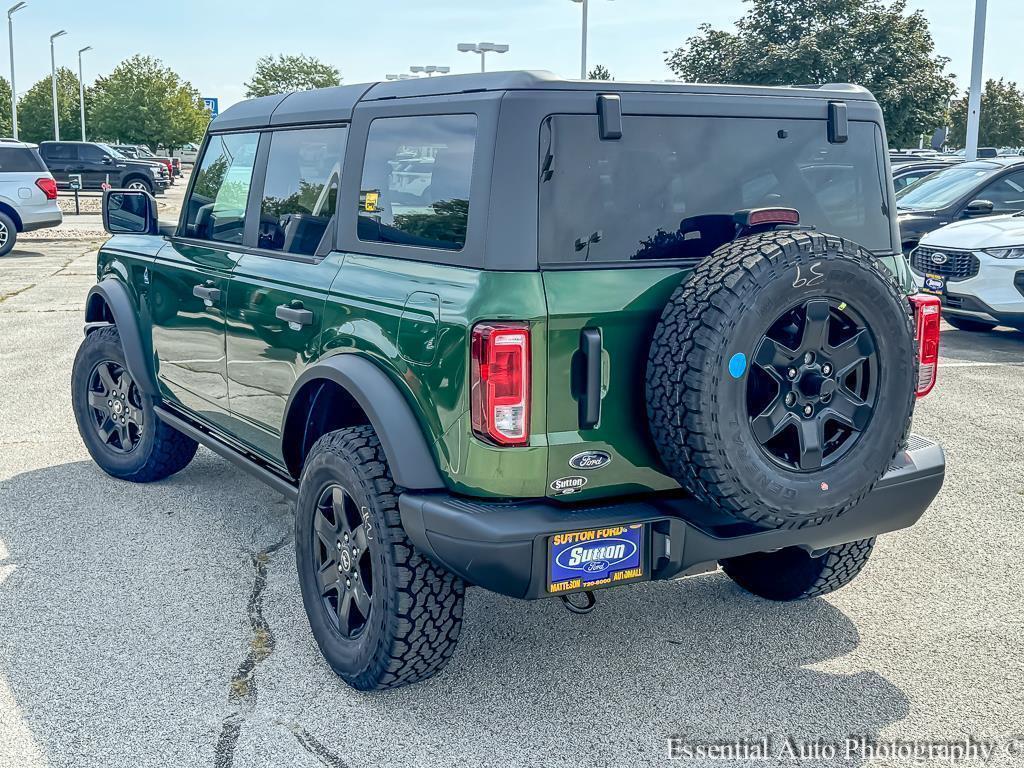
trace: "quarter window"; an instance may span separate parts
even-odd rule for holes
[[[243,242],[246,209],[259,136],[256,132],[240,134],[223,134],[211,136],[196,175],[191,194],[185,208],[184,236],[239,245]]]
[[[360,189],[358,234],[361,240],[441,249],[458,250],[465,246],[470,204],[470,192],[477,127],[476,115],[444,115],[376,119],[370,126]]]
[[[310,256],[316,253],[335,214],[347,133],[346,128],[334,127],[303,130],[280,131],[272,134],[260,214],[258,248]]]

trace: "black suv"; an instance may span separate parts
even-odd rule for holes
[[[39,151],[48,168],[61,187],[67,187],[77,177],[81,177],[82,189],[102,190],[104,183],[115,188],[136,189],[155,194],[163,193],[169,183],[166,167],[157,162],[129,159],[107,144],[93,142],[57,141],[40,142]]]

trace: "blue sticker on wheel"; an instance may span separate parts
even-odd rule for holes
[[[549,576],[548,589],[550,593],[560,593],[626,582],[644,577],[642,553],[644,525],[639,523],[558,534],[550,538],[549,555]]]
[[[730,359],[728,368],[730,375],[737,380],[743,376],[747,368],[747,356],[743,353],[737,353]]]

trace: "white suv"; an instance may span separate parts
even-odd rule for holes
[[[1013,215],[995,216],[955,223],[927,234],[910,256],[910,262],[918,288],[941,297],[944,318],[955,327],[969,331],[988,331],[1001,324],[1024,330],[1024,211]]]
[[[63,219],[57,203],[57,189],[56,182],[39,155],[37,145],[3,139],[0,143],[0,256],[4,256],[13,249],[18,233],[59,225]]]

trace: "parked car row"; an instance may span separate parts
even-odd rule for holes
[[[173,158],[169,156],[162,156],[154,154],[147,145],[121,144],[113,144],[112,147],[126,157],[133,159],[145,160],[164,164],[168,171],[170,182],[173,186],[176,177],[182,176],[182,171],[180,158]]]
[[[926,166],[934,160],[893,165],[897,212],[903,246],[919,289],[940,297],[944,318],[956,328],[968,331],[988,331],[1000,325],[1024,329],[1024,156],[1004,155],[972,162],[952,163],[940,168]],[[917,173],[926,174],[907,183],[899,183]]]

